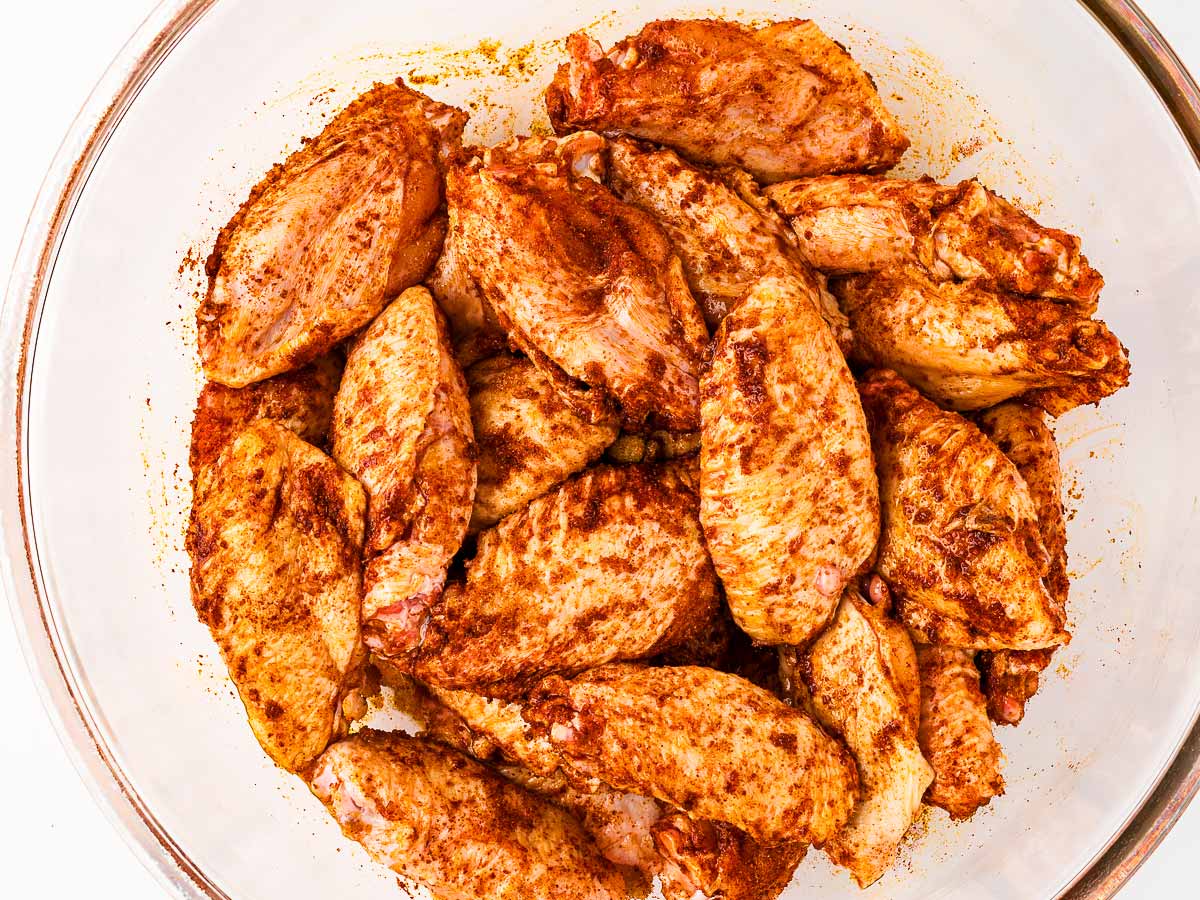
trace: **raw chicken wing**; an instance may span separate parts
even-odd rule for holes
[[[878,466],[882,524],[876,569],[893,590],[897,614],[921,642],[984,649],[1040,649],[1066,642],[1063,608],[1048,591],[1043,579],[1050,567],[1029,490],[1014,465],[973,425],[955,413],[940,409],[891,372],[879,370],[866,374],[860,385]]]
[[[221,232],[208,263],[209,292],[197,311],[200,353],[208,379],[237,388],[298,367],[318,357],[371,321],[383,308],[387,298],[422,280],[438,256],[445,231],[445,217],[437,213],[442,200],[441,159],[458,145],[466,117],[460,110],[435,102],[399,82],[376,85],[333,119],[320,135],[273,168]]]
[[[715,339],[711,367],[702,380],[701,516],[712,557],[737,624],[759,643],[803,645],[831,619],[845,584],[868,560],[879,536],[879,504],[868,431],[853,379],[828,327],[819,316],[811,283],[795,278],[767,277],[757,282],[736,310],[725,319]]]
[[[545,97],[551,122],[559,133],[584,128],[605,132],[622,132],[671,146],[697,162],[740,166],[765,182],[834,172],[887,170],[897,162],[910,143],[883,104],[870,78],[840,45],[829,38],[811,20],[782,21],[757,29],[731,22],[707,20],[665,20],[648,23],[639,34],[626,38],[605,54],[599,44],[581,32],[567,38],[568,62],[560,67]]]

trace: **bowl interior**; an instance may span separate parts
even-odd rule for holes
[[[438,99],[465,105],[474,113],[469,138],[490,142],[545,121],[536,100],[562,52],[556,39],[585,26],[605,43],[655,17],[723,11],[651,0],[614,12],[603,2],[416,0],[404,3],[254,0],[214,5],[187,33],[137,97],[104,149],[65,231],[29,345],[24,479],[31,515],[31,554],[62,655],[98,734],[146,810],[218,889],[233,897],[396,897],[395,879],[344,838],[300,782],[275,769],[256,746],[214,646],[191,610],[182,535],[190,498],[186,440],[200,379],[193,322],[205,258],[217,230],[266,169],[372,82],[404,75]],[[1198,469],[1188,461],[1197,442],[1200,317],[1193,290],[1200,272],[1200,173],[1172,121],[1142,76],[1082,6],[1033,0],[881,3],[748,0],[727,13],[743,19],[813,16],[864,63],[915,142],[900,171],[949,179],[975,175],[1052,224],[1083,234],[1085,251],[1107,280],[1099,312],[1131,349],[1133,385],[1098,409],[1076,410],[1057,422],[1069,490],[1073,642],[1062,651],[1021,727],[999,733],[1007,755],[1007,794],[962,826],[933,811],[916,828],[899,865],[866,895],[905,898],[1049,896],[1065,889],[1118,832],[1159,777],[1194,719],[1200,694],[1200,607],[1195,602]],[[848,877],[813,852],[785,897],[858,897]]]

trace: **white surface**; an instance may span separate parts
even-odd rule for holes
[[[86,893],[135,899],[163,896],[161,891],[124,848],[75,775],[43,715],[6,619],[0,626],[0,673],[11,686],[9,708],[12,733],[0,749],[0,764],[5,773],[7,810],[0,826],[0,846],[4,847],[6,895],[36,897],[66,897]],[[8,14],[0,42],[0,65],[9,113],[0,177],[0,258],[7,267],[45,165],[76,110],[104,66],[151,4],[145,0],[106,0],[104,4],[44,2]],[[1185,896],[1190,892],[1191,856],[1200,846],[1200,807],[1193,809],[1122,896],[1128,898]],[[1200,70],[1200,15],[1188,0],[1145,0],[1144,6],[1192,66]]]

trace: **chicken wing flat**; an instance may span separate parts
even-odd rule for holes
[[[1068,304],[986,291],[969,282],[935,282],[924,271],[911,267],[878,274],[850,276],[830,283],[849,319],[854,338],[851,358],[864,365],[891,367],[938,402],[959,410],[981,409],[1017,396],[1056,415],[1083,404],[1095,403],[1128,384],[1130,370],[1127,351],[1103,322],[1085,317]]]
[[[757,641],[772,644],[803,644],[830,620],[845,584],[872,555],[879,533],[879,504],[868,431],[854,381],[828,327],[817,314],[811,283],[794,278],[767,277],[757,282],[739,306],[725,320],[715,338],[711,366],[702,379],[701,516],[711,554],[737,624]]]
[[[939,185],[927,177],[915,181],[848,175],[796,180],[771,186],[766,194],[791,223],[806,260],[831,275],[874,272],[907,265],[921,266],[935,281],[970,280],[983,289],[1070,301],[1082,315],[1094,314],[1103,280],[1081,253],[1079,238],[1064,231],[1045,227],[973,179],[951,186]]]
[[[854,762],[846,750],[809,719],[768,692],[737,677],[701,667],[651,667],[616,663],[596,668],[570,680],[552,675],[535,688],[522,711],[529,724],[540,727],[567,765],[584,776],[595,776],[616,789],[650,795],[697,817],[727,822],[766,844],[826,842],[846,824],[859,793]]]
[[[598,459],[619,434],[615,423],[590,424],[565,403],[552,384],[531,361],[504,353],[475,364],[466,373],[474,434],[478,451],[478,483],[470,525],[471,532],[490,527],[507,515],[521,509],[572,474]]]
[[[934,770],[934,780],[926,796],[926,802],[947,810],[954,819],[967,819],[980,807],[1004,792],[1004,781],[1000,772],[1003,754],[992,733],[976,667],[969,651],[953,648],[919,645],[917,649],[921,677],[922,703],[919,733],[920,747]]]
[[[334,458],[361,481],[370,499],[366,547],[369,557],[364,575],[363,620],[380,632],[396,629],[406,633],[413,605],[425,604],[441,590],[450,561],[461,545],[472,509],[476,476],[471,422],[465,380],[452,355],[444,324],[429,291],[419,287],[406,290],[372,323],[351,349],[334,407],[332,441]]]
[[[336,116],[318,136],[271,170],[220,234],[207,264],[211,285],[197,312],[200,353],[208,379],[236,388],[306,364],[367,324],[383,309],[387,298],[420,281],[438,256],[445,231],[445,218],[437,212],[442,200],[440,160],[459,143],[466,116],[459,110],[433,101],[399,83],[377,85]]]
[[[709,326],[714,330],[759,278],[769,275],[805,277],[806,268],[788,226],[774,212],[748,174],[731,168],[715,174],[687,163],[670,149],[660,149],[626,138],[617,138],[609,144],[609,182],[622,199],[648,212],[661,223],[681,259],[688,282]],[[842,345],[851,346],[847,322],[831,295],[821,291],[819,310]]]
[[[671,146],[697,162],[743,167],[764,182],[837,172],[883,171],[895,165],[910,143],[882,102],[870,78],[840,45],[829,38],[811,21],[789,20],[757,29],[731,22],[706,20],[665,20],[648,23],[640,33],[620,41],[606,55],[599,44],[583,33],[572,34],[567,41],[569,61],[560,67],[545,97],[551,122],[559,133],[584,128],[605,132],[622,132]]]
[[[833,622],[809,648],[800,667],[818,720],[831,732],[841,736],[858,762],[861,798],[845,828],[823,847],[834,862],[849,869],[861,888],[874,883],[892,864],[900,842],[920,810],[922,799],[934,776],[917,741],[918,713],[910,699],[919,688],[915,651],[905,630],[867,602],[853,588],[846,591]],[[896,657],[903,657],[903,664],[894,665]]]
[[[698,428],[698,375],[708,333],[680,265],[659,225],[646,213],[621,201],[599,182],[604,142],[598,135],[584,133],[557,140],[528,137],[463,158],[448,171],[447,197],[462,237],[461,247],[470,272],[513,345],[530,357],[562,391],[564,398],[593,423],[619,416],[625,425],[637,429],[649,423],[681,432]]]
[[[245,707],[253,731],[265,751],[279,766],[297,773],[306,768],[344,728],[340,703],[357,684],[362,663],[359,636],[360,563],[366,502],[362,488],[334,462],[277,422],[262,419],[247,426],[195,480],[192,514],[186,542],[191,562],[191,595],[200,620],[210,628]]]
[[[202,467],[214,461],[226,445],[250,422],[262,419],[276,420],[311,444],[322,444],[328,435],[332,414],[334,396],[337,390],[342,370],[340,352],[327,355],[304,367],[243,388],[230,388],[214,382],[206,382],[199,396],[192,428],[189,462],[192,473],[197,475]]]
[[[1009,402],[983,412],[978,419],[979,426],[1014,464],[1025,481],[1037,512],[1039,529],[1050,560],[1050,568],[1043,580],[1054,600],[1065,607],[1069,591],[1066,549],[1066,527],[1062,502],[1062,476],[1057,444],[1041,410],[1016,402]],[[1053,648],[1039,650],[982,652],[976,657],[983,677],[983,688],[992,720],[1000,724],[1017,724],[1023,716],[1025,704],[1038,690],[1040,673],[1050,664]]]
[[[480,536],[476,556],[468,563],[465,584],[452,584],[432,604],[411,610],[409,631],[376,635],[367,623],[367,641],[425,682],[507,697],[544,675],[556,672],[574,673],[608,661],[648,657],[687,640],[709,623],[718,602],[716,579],[699,528],[697,495],[676,479],[664,479],[654,466],[596,467],[568,481]]]
[[[486,897],[501,900],[625,900],[624,882],[619,873],[601,855],[578,823],[562,809],[503,779],[500,775],[453,749],[402,734],[363,731],[330,747],[317,761],[310,786],[349,837],[359,842],[376,861],[427,887],[437,900],[473,900]]]
[[[878,467],[882,522],[876,569],[894,592],[897,615],[922,642],[982,649],[1040,649],[1065,642],[1064,611],[1043,583],[1050,566],[1029,490],[1014,465],[973,425],[955,413],[938,408],[892,372],[879,370],[866,374],[860,385]]]

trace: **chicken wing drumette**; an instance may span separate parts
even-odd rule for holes
[[[616,438],[619,430],[613,423],[591,424],[577,414],[531,361],[505,353],[477,363],[466,371],[475,439],[478,450],[478,482],[470,525],[471,532],[490,527],[505,516],[519,510],[574,473],[593,463]]]
[[[1069,591],[1066,551],[1066,529],[1062,500],[1062,477],[1057,444],[1041,410],[1021,403],[1009,402],[986,411],[978,417],[979,426],[1014,464],[1026,483],[1037,514],[1039,530],[1050,559],[1050,568],[1043,579],[1052,598],[1065,607]],[[992,720],[1000,724],[1017,724],[1023,716],[1025,704],[1038,690],[1040,673],[1050,664],[1053,648],[1025,651],[991,651],[978,654],[977,659],[983,678],[983,688]]]
[[[320,134],[271,170],[221,232],[207,266],[211,286],[197,313],[200,353],[208,379],[236,388],[296,368],[314,359],[371,321],[384,308],[387,298],[420,281],[438,256],[445,230],[445,217],[437,212],[442,200],[441,159],[458,145],[466,117],[460,110],[433,101],[398,82],[377,85],[336,116]]]
[[[401,734],[363,731],[330,747],[317,761],[309,784],[348,836],[359,842],[376,861],[427,887],[437,900],[561,898],[565,900],[626,900],[623,877],[601,854],[580,826],[567,812],[510,782],[487,767],[448,747]]]
[[[381,314],[352,346],[335,403],[332,430],[333,455],[341,465],[360,479],[370,499],[366,549],[368,558],[364,576],[363,620],[375,633],[408,632],[411,610],[440,593],[449,563],[464,539],[472,508],[476,477],[470,413],[463,376],[452,355],[444,323],[428,291],[420,287],[408,289]]]
[[[923,797],[934,776],[918,745],[919,685],[915,652],[906,630],[850,588],[843,597],[835,619],[802,656],[803,662],[798,666],[817,717],[832,733],[840,735],[856,758],[862,797],[847,825],[823,848],[834,862],[849,869],[861,888],[871,885],[892,865],[899,843],[920,810]]]
[[[718,602],[716,580],[699,528],[697,495],[680,479],[667,479],[653,466],[601,467],[574,477],[479,536],[477,555],[468,562],[465,583],[453,583],[432,603],[414,603],[407,615],[408,629],[379,634],[366,624],[367,643],[425,682],[507,696],[551,672],[575,673],[607,661],[647,657],[687,640],[710,622]]]
[[[848,317],[854,337],[851,358],[864,365],[890,367],[938,402],[956,409],[974,411],[1018,396],[1056,416],[1078,405],[1097,402],[1128,383],[1130,368],[1126,349],[1102,321],[1089,318],[1069,303],[984,290],[974,282],[936,282],[924,271],[912,266],[875,274],[849,276],[832,280],[830,285]]]
[[[277,764],[293,773],[303,771],[344,728],[341,701],[358,686],[362,660],[359,635],[360,556],[363,543],[366,500],[361,487],[329,458],[275,421],[253,421],[195,478],[195,495],[187,538],[193,601],[201,621],[211,629],[247,712],[251,726],[262,747]]]
[[[1041,224],[973,179],[951,186],[939,185],[928,178],[912,181],[851,175],[797,180],[771,186],[766,193],[791,223],[806,260],[829,275],[874,272],[910,265],[920,266],[934,281],[971,280],[982,289],[1068,301],[1084,316],[1094,313],[1103,280],[1082,254],[1078,237]]]
[[[567,767],[583,777],[595,777],[617,789],[653,796],[696,817],[728,822],[762,843],[825,843],[845,825],[858,797],[858,778],[850,754],[810,719],[766,691],[735,676],[699,667],[651,667],[612,663],[567,680],[553,675],[536,687],[522,709],[524,718],[546,736]]]
[[[715,339],[711,365],[702,380],[701,516],[712,557],[737,624],[758,642],[802,645],[831,619],[845,584],[868,561],[879,535],[879,504],[868,431],[854,381],[828,327],[818,315],[812,282],[771,276],[760,280],[722,325]]]
[[[513,344],[537,364],[572,406],[592,422],[619,419],[634,430],[649,423],[684,432],[698,428],[698,376],[708,332],[679,263],[659,225],[646,213],[622,202],[601,183],[603,138],[583,132],[560,140],[526,138],[464,156],[448,171],[447,198],[461,236],[460,250],[469,272]]]
[[[1049,559],[1038,528],[1037,513],[1027,487],[1016,468],[978,428],[955,413],[938,408],[892,372],[879,370],[867,373],[860,385],[878,467],[882,524],[876,569],[892,588],[898,616],[922,642],[981,649],[1040,649],[1066,642],[1063,608],[1047,590],[1044,578],[1049,569]]]
[[[756,29],[733,22],[705,20],[649,22],[640,33],[616,43],[607,54],[583,32],[567,39],[569,61],[560,67],[546,95],[548,114],[558,133],[584,128],[605,132],[622,132],[668,145],[699,162],[743,167],[764,182],[835,172],[886,170],[896,163],[910,143],[881,101],[872,81],[845,50],[810,21],[789,20]]]
[[[1004,791],[1004,781],[1000,772],[1003,754],[993,735],[979,681],[979,675],[969,650],[920,644],[917,649],[921,681],[921,711],[919,737],[921,749],[933,768],[934,780],[926,796],[926,801],[947,810],[954,819],[964,819]]]
[[[794,237],[746,172],[729,168],[714,173],[684,161],[671,149],[657,148],[623,137],[609,143],[609,182],[622,199],[651,213],[661,223],[681,259],[689,283],[710,327],[715,329],[760,277],[771,275],[805,278],[808,270],[799,253]],[[845,318],[821,281],[819,285],[820,312],[842,347],[849,349],[851,339]]]

